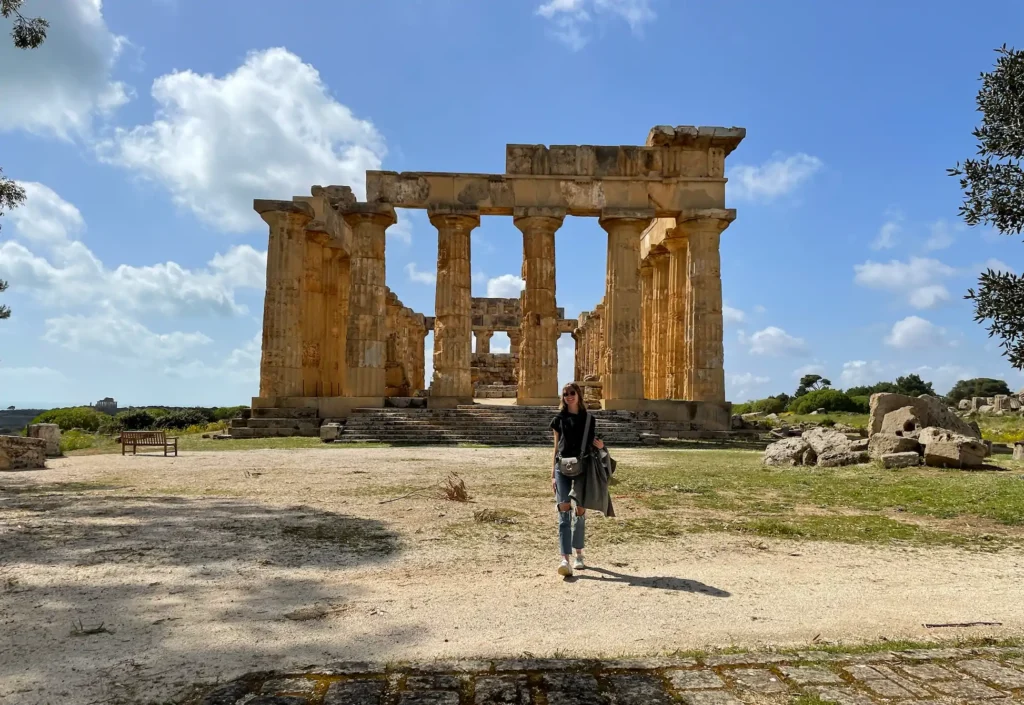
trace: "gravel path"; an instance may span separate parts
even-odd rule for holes
[[[535,467],[545,454],[531,449],[498,450],[400,448],[196,453],[175,458],[96,456],[51,461],[49,470],[0,474],[0,701],[20,704],[154,702],[174,696],[190,683],[229,679],[248,671],[347,660],[379,661],[543,655],[612,657],[716,646],[802,645],[815,640],[854,641],[901,638],[954,637],[959,631],[925,629],[924,622],[1003,622],[1003,627],[966,630],[971,636],[1024,634],[1024,612],[1018,608],[1024,558],[1017,550],[994,554],[950,549],[894,549],[805,542],[757,542],[722,534],[697,534],[658,543],[607,546],[590,552],[592,567],[568,582],[554,575],[554,535],[543,541],[499,527],[461,534],[477,508],[502,500],[486,496],[486,478],[519,467]],[[455,468],[478,493],[476,504],[452,504],[427,491],[384,505],[380,500],[428,485]],[[544,505],[527,508],[540,517],[552,511]]]

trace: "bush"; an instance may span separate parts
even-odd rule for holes
[[[145,409],[135,409],[128,411],[120,412],[114,418],[114,424],[118,430],[133,431],[153,429],[155,422],[154,417]]]
[[[857,406],[856,413],[870,413],[870,396],[856,395],[848,395],[850,398]]]
[[[760,412],[764,414],[781,413],[786,409],[786,401],[777,397],[768,397],[766,398],[734,405],[732,413],[740,415],[750,413]]]
[[[192,426],[205,426],[209,421],[206,413],[200,409],[183,409],[171,412],[156,421],[156,428],[182,430]]]
[[[247,405],[239,405],[241,406],[223,407],[218,407],[213,409],[212,416],[212,420],[217,421],[229,421],[240,416],[242,411],[251,408]]]
[[[66,453],[72,451],[90,448],[94,446],[98,438],[93,434],[75,430],[62,434],[60,445],[61,452]]]
[[[794,399],[789,405],[788,410],[797,414],[809,414],[818,409],[823,409],[827,412],[845,412],[856,413],[861,412],[862,407],[842,391],[831,389],[822,389],[813,391]]]
[[[98,431],[100,427],[109,417],[89,407],[76,407],[48,410],[37,416],[31,423],[44,423],[57,424],[63,433],[75,428],[93,432]]]

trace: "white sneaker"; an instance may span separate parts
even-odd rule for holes
[[[579,555],[576,555],[573,566],[574,570],[581,570],[585,569],[585,566],[583,556]]]
[[[558,568],[558,574],[565,577],[571,577],[573,574],[573,569],[567,559],[563,559],[560,564]]]

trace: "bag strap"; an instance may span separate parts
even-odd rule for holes
[[[593,416],[591,412],[587,411],[585,424],[580,455],[581,457],[591,452],[588,443],[589,432],[592,424]]]

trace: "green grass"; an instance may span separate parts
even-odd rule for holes
[[[1019,415],[995,416],[974,414],[969,419],[977,421],[981,429],[983,438],[994,442],[1011,444],[1024,439],[1024,417]]]
[[[869,418],[869,414],[860,414],[841,412],[833,412],[823,415],[801,414],[795,414],[787,413],[781,414],[777,425],[786,424],[793,425],[797,423],[804,423],[819,424],[831,422],[847,424],[856,428],[867,428]]]
[[[388,443],[322,443],[319,438],[299,437],[288,437],[220,440],[203,438],[202,433],[192,434],[183,434],[172,431],[166,435],[178,437],[178,447],[180,452],[257,450],[268,449],[303,449],[307,448],[330,449],[390,447]],[[69,432],[62,435],[62,450],[70,456],[115,453],[121,453],[121,445],[115,441],[115,437],[75,432]],[[162,454],[162,449],[151,447],[139,447],[138,453]]]

